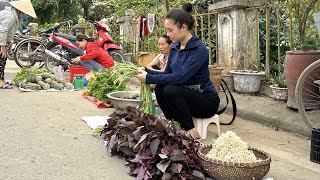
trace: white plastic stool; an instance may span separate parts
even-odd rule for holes
[[[206,139],[207,135],[207,129],[209,124],[214,122],[217,126],[218,132],[218,136],[220,136],[220,129],[219,114],[218,116],[217,114],[209,118],[203,119],[193,117],[193,120],[195,127],[200,135],[201,137],[201,139]]]

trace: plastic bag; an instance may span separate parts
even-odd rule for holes
[[[64,69],[60,64],[59,66],[55,66],[53,69],[54,75],[58,78],[64,79]]]

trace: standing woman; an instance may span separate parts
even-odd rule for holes
[[[19,1],[14,1],[7,3],[8,2],[3,2],[1,3],[6,3],[8,4],[3,6],[4,8],[0,10],[0,89],[3,89],[12,88],[9,84],[5,82],[4,77],[4,72],[8,53],[11,49],[12,44],[14,39],[14,36],[19,27],[20,22],[20,18],[23,14],[36,18],[36,14],[30,0],[17,0]]]
[[[136,76],[141,82],[145,82],[149,84],[157,84],[155,92],[158,103],[164,114],[167,119],[176,121],[180,123],[181,127],[185,130],[188,135],[195,139],[199,139],[200,137],[194,125],[192,117],[203,118],[208,118],[215,115],[218,109],[220,101],[215,88],[210,79],[208,66],[209,64],[209,55],[208,50],[201,40],[195,36],[192,35],[192,29],[194,24],[194,20],[189,10],[188,12],[180,9],[172,9],[166,16],[165,25],[167,32],[167,34],[174,43],[171,47],[166,68],[164,72],[159,72],[153,71],[147,68],[140,68],[140,74]]]

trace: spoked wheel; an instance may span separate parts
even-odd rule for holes
[[[111,50],[108,52],[110,56],[114,59],[115,62],[121,62],[119,63],[124,62],[123,53],[122,51],[118,50]]]
[[[10,51],[12,52],[8,53],[8,59],[10,60],[14,60],[14,52]]]
[[[45,46],[41,41],[34,39],[26,39],[17,44],[17,46],[14,51],[14,59],[17,65],[22,68],[27,68],[34,67],[39,68],[43,67],[44,63],[44,52]]]
[[[295,90],[297,106],[300,114],[302,118],[306,124],[310,129],[315,128],[319,128],[320,126],[320,60],[318,60],[308,66],[302,73],[297,81],[296,90]]]

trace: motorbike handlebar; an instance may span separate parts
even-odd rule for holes
[[[97,23],[97,21],[94,21],[88,20],[88,22],[94,25],[95,27]]]
[[[56,26],[55,26],[44,31],[40,32],[40,34],[47,34],[52,33],[52,32],[57,30],[60,26],[60,25]]]
[[[67,25],[71,27],[73,23],[73,21],[71,20],[67,20],[69,21],[60,22],[59,25],[65,24],[69,24]]]
[[[49,34],[58,30],[61,26],[61,25],[66,24],[68,24],[69,27],[71,27],[73,23],[73,21],[71,20],[67,20],[69,21],[66,21],[58,23],[59,24],[46,30],[39,33],[43,36],[47,36],[47,37],[51,36]]]

